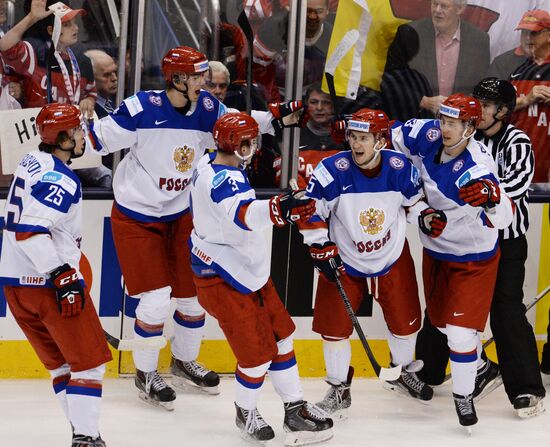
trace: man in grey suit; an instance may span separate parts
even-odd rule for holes
[[[416,70],[425,76],[432,88],[434,96],[423,96],[418,106],[435,114],[441,103],[449,95],[457,92],[470,94],[473,88],[486,74],[489,66],[490,58],[489,37],[487,33],[459,18],[466,7],[467,0],[431,0],[431,17],[410,22],[399,27],[394,40],[388,50],[388,60],[394,61],[407,52],[402,49],[407,46],[408,37],[411,32],[417,32],[420,43],[418,53],[407,63],[410,69]]]

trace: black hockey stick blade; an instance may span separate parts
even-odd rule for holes
[[[163,336],[156,336],[147,338],[131,339],[119,339],[113,336],[104,330],[104,332],[107,342],[115,349],[119,351],[130,351],[162,349],[166,346],[167,342],[166,338]]]
[[[334,106],[334,110],[337,116],[338,114],[339,116],[340,112],[338,98],[336,95],[334,80],[334,78],[333,74],[326,72],[325,71],[325,76],[330,95]]]
[[[358,320],[352,308],[346,293],[341,283],[340,279],[336,276],[336,285],[345,307],[348,314],[357,333],[369,360],[377,376],[384,381],[396,381],[401,375],[402,366],[400,365],[390,368],[381,367],[374,355],[363,332]]]
[[[254,35],[247,16],[244,10],[239,14],[237,21],[239,25],[245,36],[248,46],[247,70],[246,89],[246,111],[250,116],[252,108],[251,98],[252,80],[252,73],[253,51],[253,43]]]

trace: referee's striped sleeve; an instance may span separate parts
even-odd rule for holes
[[[531,183],[534,173],[534,157],[530,141],[526,134],[520,130],[509,126],[501,141],[507,146],[502,175],[500,181],[508,196],[514,200],[517,200],[525,195]]]

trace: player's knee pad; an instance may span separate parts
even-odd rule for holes
[[[287,354],[292,351],[293,351],[293,334],[290,335],[290,336],[277,342],[278,352],[277,356],[278,355],[282,355]]]
[[[71,380],[78,379],[99,381],[103,380],[103,375],[104,377],[106,367],[104,363],[102,365],[89,369],[83,371],[75,372],[71,372]]]
[[[448,340],[449,347],[452,351],[459,352],[470,352],[477,349],[477,332],[475,329],[467,328],[451,325],[447,325],[445,329]]]
[[[136,318],[145,323],[155,325],[164,324],[169,313],[171,301],[171,286],[161,288],[139,294],[140,301],[136,309]]]
[[[177,311],[184,315],[193,316],[200,316],[205,314],[205,311],[198,301],[198,299],[195,295],[195,297],[185,298],[176,298],[177,302]]]
[[[239,365],[237,365],[238,370],[244,374],[245,375],[249,377],[257,378],[265,376],[271,364],[271,361],[264,363],[255,367],[248,368],[244,368]]]
[[[52,379],[71,374],[70,373],[70,367],[68,364],[64,364],[58,368],[49,371],[50,374]]]

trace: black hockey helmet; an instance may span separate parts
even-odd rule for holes
[[[508,115],[512,113],[516,104],[516,91],[514,87],[510,82],[494,77],[488,77],[481,80],[473,89],[473,97],[479,100],[493,101],[499,109],[503,106],[506,106],[508,110]]]

